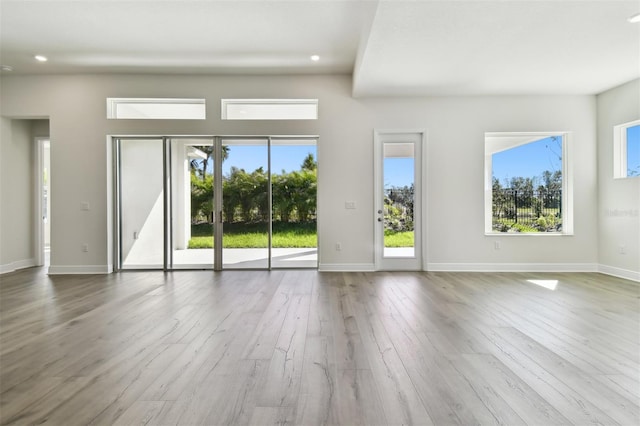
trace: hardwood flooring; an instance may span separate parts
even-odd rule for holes
[[[640,284],[598,274],[552,273],[325,273],[305,270],[148,273],[136,272],[95,276],[47,276],[38,268],[0,276],[0,424],[104,425],[340,424],[471,425],[479,424],[532,425],[639,425],[640,417]]]

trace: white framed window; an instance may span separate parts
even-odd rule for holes
[[[640,176],[640,120],[636,120],[631,122],[625,123],[614,127],[614,178],[628,178]]]
[[[221,99],[221,116],[222,120],[316,120],[318,117],[318,99]]]
[[[188,120],[206,120],[206,104],[205,99],[186,99],[164,98],[107,98],[107,119],[165,119]]]
[[[571,235],[573,231],[573,195],[571,179],[570,142],[570,132],[494,132],[485,134],[485,235]]]

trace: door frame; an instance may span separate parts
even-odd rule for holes
[[[34,256],[35,266],[43,266],[45,262],[45,232],[42,214],[44,206],[43,201],[44,196],[42,179],[44,170],[44,146],[45,142],[51,143],[50,137],[36,137],[34,140],[35,161],[34,168],[34,208],[33,216],[34,222],[34,243],[35,251]],[[49,185],[48,197],[51,197],[51,186]],[[48,211],[49,218],[52,213]]]
[[[414,271],[423,270],[426,264],[426,208],[427,168],[426,129],[374,129],[374,209],[373,213],[374,233],[374,262],[375,270],[399,270]],[[383,228],[378,220],[381,215],[377,212],[383,210],[383,177],[384,143],[398,137],[405,141],[416,143],[414,158],[415,163],[414,188],[414,208],[415,256],[411,258],[384,258],[384,241]]]
[[[156,139],[162,142],[163,148],[163,188],[164,192],[163,209],[164,234],[163,249],[163,264],[161,268],[153,268],[152,270],[172,271],[189,269],[173,269],[172,248],[173,231],[171,226],[173,213],[172,186],[171,139],[204,139],[213,141],[214,153],[214,179],[222,188],[222,150],[223,140],[244,140],[263,139],[267,142],[268,164],[268,190],[269,210],[273,215],[271,176],[271,148],[273,140],[313,140],[317,150],[320,135],[214,135],[207,134],[193,135],[169,134],[163,135],[107,135],[107,171],[108,203],[111,214],[109,232],[111,234],[109,252],[110,272],[132,271],[148,269],[123,268],[123,262],[121,250],[122,237],[120,234],[122,230],[121,223],[122,218],[120,162],[121,154],[120,144],[122,140],[131,140],[140,139],[145,140]],[[214,191],[214,245],[220,249],[214,249],[214,257],[210,268],[194,267],[194,270],[231,270],[235,268],[223,268],[222,249],[223,224],[222,219],[222,204],[223,190]],[[268,244],[268,267],[260,270],[272,270],[272,217],[269,221]],[[317,240],[317,256],[315,270],[319,266],[320,259],[318,235]]]

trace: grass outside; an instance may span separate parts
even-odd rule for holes
[[[317,247],[317,238],[316,223],[289,223],[273,222],[272,248],[312,248]],[[224,223],[223,248],[266,248],[268,243],[267,228],[266,223]],[[213,248],[213,225],[209,224],[192,225],[192,237],[189,243],[188,249]],[[413,247],[413,232],[397,232],[385,231],[385,247]]]
[[[289,223],[273,222],[272,248],[310,248],[317,247],[316,223]],[[223,248],[265,248],[268,244],[267,224],[263,223],[224,223]],[[213,225],[209,224],[192,225],[192,237],[189,243],[189,249],[206,248],[213,248]]]
[[[385,229],[384,242],[384,246],[388,248],[414,247],[414,231],[396,232]]]
[[[519,221],[517,224],[514,219],[498,218],[492,218],[492,227],[494,231],[503,232],[511,232],[534,233],[557,232],[561,231],[562,227],[561,219],[555,218],[545,218],[541,227],[540,224],[540,218],[533,220],[525,220],[519,217]]]

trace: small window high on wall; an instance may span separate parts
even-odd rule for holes
[[[614,178],[628,178],[640,176],[640,120],[636,120],[631,122],[619,125],[614,127]]]
[[[221,99],[221,115],[222,120],[316,120],[318,117],[318,99]]]
[[[206,119],[206,106],[205,99],[184,99],[162,98],[107,98],[107,119],[165,119],[188,120],[202,120]]]
[[[572,192],[569,155],[568,151],[569,133],[485,133],[485,234],[490,235],[533,235],[572,234]]]

